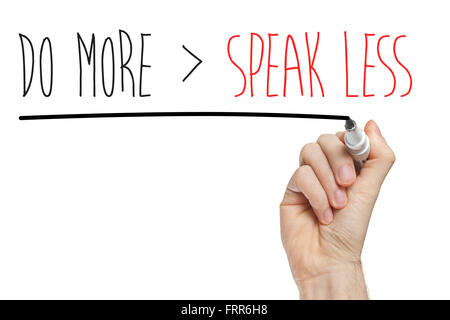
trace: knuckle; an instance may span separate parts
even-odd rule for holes
[[[390,148],[389,147],[387,151],[386,152],[386,156],[385,154],[386,160],[387,161],[392,165],[394,164],[396,160],[396,156],[392,149]]]
[[[312,168],[308,165],[301,165],[297,170],[297,177],[298,175],[299,179],[303,179],[310,175],[312,171]]]
[[[296,169],[293,175],[294,179],[298,178],[300,175],[300,167]]]
[[[311,142],[304,145],[300,153],[300,159],[303,160],[306,158],[308,158],[309,155],[317,151],[320,146],[316,143]]]
[[[318,137],[317,142],[320,144],[327,141],[331,138],[335,137],[335,135],[329,134],[322,134]]]
[[[391,162],[393,165],[396,161],[396,157],[395,153],[391,150]]]

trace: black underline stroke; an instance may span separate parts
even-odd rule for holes
[[[29,115],[23,115],[19,116],[19,120],[41,120],[64,119],[74,119],[97,118],[120,118],[143,117],[248,117],[271,118],[294,118],[315,119],[346,120],[350,118],[349,116],[339,115],[315,114],[280,113],[250,112],[129,112],[127,113],[89,113],[67,114],[51,114]]]

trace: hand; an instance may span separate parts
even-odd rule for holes
[[[371,214],[382,184],[395,160],[395,155],[382,136],[378,127],[374,121],[370,121],[366,124],[365,131],[370,141],[370,155],[359,175],[356,175],[353,161],[346,149],[343,140],[344,133],[321,135],[316,143],[311,143],[304,146],[300,156],[300,166],[293,175],[289,183],[280,207],[281,233],[283,244],[287,254],[292,273],[303,298],[327,299],[332,298],[351,298],[362,299],[367,297],[361,263],[361,254]]]

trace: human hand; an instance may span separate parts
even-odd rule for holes
[[[282,242],[287,254],[292,273],[303,298],[328,299],[336,299],[348,298],[363,299],[367,297],[361,263],[361,254],[371,214],[382,184],[395,160],[395,155],[382,136],[378,127],[374,121],[370,121],[366,124],[365,131],[370,141],[370,155],[359,175],[356,176],[353,160],[347,151],[343,141],[344,133],[321,135],[316,143],[311,143],[304,146],[300,156],[300,167],[296,170],[289,183],[280,207],[280,218]]]

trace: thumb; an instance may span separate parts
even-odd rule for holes
[[[383,182],[390,169],[395,161],[395,154],[386,142],[377,124],[371,119],[366,125],[364,130],[366,133],[370,141],[370,152],[369,157],[360,173],[361,182],[364,184],[364,187],[373,190],[375,195],[377,196]]]

